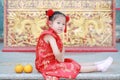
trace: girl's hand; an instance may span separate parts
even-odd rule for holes
[[[62,53],[57,53],[59,54],[55,54],[56,59],[60,62],[64,62],[64,54]]]

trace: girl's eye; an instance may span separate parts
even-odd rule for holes
[[[57,24],[60,24],[60,22],[57,22]]]
[[[63,25],[65,25],[64,23]]]

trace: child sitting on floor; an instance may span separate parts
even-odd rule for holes
[[[58,11],[54,11],[50,9],[51,10],[46,11],[46,15],[48,16],[48,20],[47,24],[49,25],[49,29],[44,31],[40,36],[36,47],[36,57],[35,61],[36,69],[43,75],[46,80],[58,80],[60,78],[64,78],[75,79],[79,72],[99,72],[97,71],[103,72],[107,70],[109,68],[113,61],[112,57],[108,57],[108,58],[104,60],[99,62],[87,63],[78,63],[75,61],[69,58],[64,58],[64,47],[62,42],[58,34],[59,34],[65,31],[66,29],[66,25],[69,20],[69,17],[62,13]]]

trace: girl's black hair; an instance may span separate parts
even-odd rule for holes
[[[48,19],[51,21],[52,21],[55,15],[61,15],[65,16],[65,14],[64,14],[59,11],[55,11],[51,17],[50,15]]]

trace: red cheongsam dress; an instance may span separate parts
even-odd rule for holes
[[[38,40],[38,42],[36,48],[36,54],[35,65],[37,70],[41,73],[42,73],[42,74],[46,80],[48,80],[46,79],[51,77],[49,76],[53,77],[57,78],[55,79],[58,80],[60,78],[74,78],[72,79],[76,78],[77,75],[80,71],[81,66],[76,62],[73,60],[68,58],[64,59],[64,62],[59,62],[56,60],[51,47],[49,43],[47,43],[44,41],[44,37],[45,35],[49,35],[53,36],[56,40],[57,45],[60,51],[62,51],[63,46],[62,42],[60,38],[57,34],[53,29],[49,28],[49,29],[43,32],[40,36]]]

